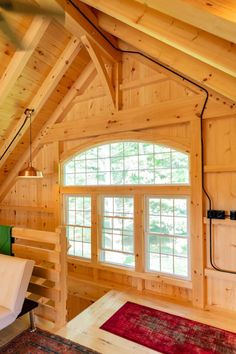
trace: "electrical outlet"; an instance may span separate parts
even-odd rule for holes
[[[212,219],[225,219],[225,211],[223,210],[208,210],[207,213],[207,218]]]
[[[231,210],[230,213],[230,219],[232,220],[236,220],[236,210]]]

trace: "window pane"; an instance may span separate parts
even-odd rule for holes
[[[73,181],[74,181],[76,182],[72,184],[81,185],[87,184],[86,183],[86,174],[84,173],[79,173],[75,174]]]
[[[174,212],[175,216],[187,216],[187,200],[185,199],[175,199],[174,202]]]
[[[175,273],[176,275],[185,276],[188,272],[188,262],[187,258],[175,257],[174,258],[174,267]]]
[[[75,256],[79,256],[82,257],[83,255],[82,244],[83,246],[82,242],[74,242],[74,254]]]
[[[122,251],[122,235],[118,233],[113,233],[113,244],[112,249],[115,250]]]
[[[189,173],[188,169],[178,168],[180,169],[172,169],[172,183],[178,184],[187,183],[189,182]]]
[[[149,252],[161,253],[160,252],[160,246],[161,242],[160,237],[159,237],[155,235],[150,235],[148,236],[149,244]]]
[[[157,198],[153,199],[150,198],[149,201],[149,214],[152,215],[160,215],[160,199]]]
[[[189,276],[188,264],[189,262],[189,251],[188,212],[188,207],[187,198],[149,197],[147,201],[146,230],[146,238],[147,270],[160,272],[186,278]]]
[[[171,184],[171,170],[169,169],[156,169],[155,172],[155,184]]]
[[[103,248],[108,249],[112,249],[113,240],[112,239],[112,233],[106,232],[107,233],[103,233],[103,238],[102,236],[103,242]]]
[[[124,184],[124,176],[123,172],[112,172],[111,175],[111,184],[118,185]]]
[[[186,236],[187,234],[187,218],[185,217],[175,217],[174,221],[175,223],[175,234],[181,236]]]
[[[102,233],[102,238],[101,261],[116,264],[127,266],[134,266],[134,237],[133,233],[134,223],[133,198],[127,197],[104,197],[103,200]]]
[[[67,174],[74,173],[75,166],[74,161],[74,160],[70,161],[65,165],[65,173]]]
[[[134,142],[131,142],[127,144],[126,142],[124,145],[124,156],[130,156],[128,155],[137,156],[138,154],[138,148],[139,144]]]
[[[134,255],[130,254],[126,254],[119,252],[110,251],[102,250],[101,255],[101,260],[104,262],[112,264],[116,264],[124,266],[133,267],[134,267]]]
[[[153,145],[149,143],[139,143],[139,154],[144,154],[153,153],[154,151],[154,145]]]
[[[145,155],[140,155],[139,158],[139,168],[142,170],[147,170],[149,169],[154,170],[154,158],[153,154],[149,154]]]
[[[155,166],[157,169],[160,168],[171,168],[171,160],[170,153],[165,153],[161,154],[155,154]]]
[[[149,256],[149,269],[153,271],[160,271],[160,255],[158,254],[150,253]]]
[[[155,184],[155,175],[154,170],[145,170],[147,171],[142,171],[144,172],[140,174],[139,179],[139,183],[142,184]]]
[[[98,169],[98,163],[97,159],[90,159],[86,160],[86,172],[94,172],[96,173]],[[83,171],[78,171],[81,172]]]
[[[66,233],[69,240],[70,247],[68,251],[69,255],[81,257],[86,258],[91,258],[91,198],[87,196],[67,196],[65,199],[65,215]]]
[[[173,199],[162,199],[161,202],[161,214],[167,216],[172,216],[173,214]]]
[[[138,156],[128,156],[130,157],[125,157],[124,163],[125,161],[125,167],[124,165],[125,170],[138,170]]]
[[[90,243],[83,243],[83,257],[86,258],[91,258],[91,247]]]
[[[174,254],[178,256],[183,256],[187,257],[188,255],[188,243],[186,239],[179,238],[175,238],[174,243]]]
[[[98,155],[97,148],[93,148],[91,149],[86,151],[86,159],[90,159],[97,158],[97,153]],[[85,158],[85,154],[83,152],[82,156],[83,160]],[[80,155],[76,155],[78,156],[75,158],[79,159],[80,157]]]
[[[158,216],[150,216],[149,221],[149,232],[151,232],[160,233],[161,231],[161,224],[160,217]]]
[[[124,161],[122,156],[117,156],[119,157],[111,157],[111,171],[123,171],[124,167]]]
[[[137,169],[136,171],[125,171],[125,184],[138,184],[139,182],[139,177]]]
[[[183,153],[176,152],[172,152],[172,167],[175,168],[182,167],[187,168],[188,166],[188,159],[187,155],[181,154]]]
[[[106,144],[108,145],[102,145],[98,147],[98,157],[102,158],[109,157],[110,155],[110,144]]]
[[[124,210],[125,214],[129,214],[133,215],[134,204],[133,199],[134,198],[124,198]]]
[[[148,143],[132,142],[120,142],[116,143],[107,144],[92,148],[80,154],[78,154],[64,164],[63,172],[64,176],[63,180],[66,185],[96,185],[149,184],[182,184],[189,183],[189,166],[188,155],[169,148]]]
[[[83,228],[83,241],[87,243],[91,243],[91,229],[89,228]]]
[[[75,174],[67,173],[65,173],[64,176],[64,184],[67,185],[75,185]]]
[[[124,252],[133,253],[134,251],[134,245],[133,238],[132,236],[128,236],[124,235],[123,238],[123,250]]]
[[[163,216],[161,216],[161,233],[166,234],[172,234],[173,236],[174,228],[173,221],[173,217]]]
[[[83,228],[81,227],[71,227],[69,228],[74,229],[74,240],[77,241],[82,241],[83,235]]]
[[[173,238],[171,237],[162,237],[161,240],[161,253],[164,254],[173,254]]]
[[[173,257],[171,256],[161,254],[161,271],[164,273],[169,273],[173,274],[174,273],[173,268]]]
[[[123,142],[119,143],[115,143],[111,144],[111,156],[116,156],[123,157],[124,153]]]

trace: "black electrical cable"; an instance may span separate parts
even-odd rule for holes
[[[20,128],[18,130],[13,138],[3,153],[0,157],[0,160],[2,160],[2,159],[5,155],[15,140],[20,133],[23,128],[25,125],[28,118],[27,115],[26,117]]]
[[[123,50],[113,44],[105,35],[81,10],[72,0],[68,0],[69,2],[90,24],[112,47],[121,53],[134,54],[142,56],[177,76],[186,81],[192,84],[196,87],[205,92],[206,96],[201,112],[200,117],[201,146],[201,161],[202,173],[201,177],[202,183],[202,189],[204,193],[208,200],[209,210],[212,210],[212,200],[205,187],[204,168],[204,152],[203,129],[203,116],[209,97],[209,92],[202,86],[196,83],[190,79],[184,76],[173,69],[141,52],[137,51],[129,50]],[[212,219],[209,219],[209,233],[210,263],[213,268],[218,271],[226,273],[236,274],[236,272],[228,270],[222,269],[215,265],[213,254],[212,230]]]

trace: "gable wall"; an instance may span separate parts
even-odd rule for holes
[[[136,122],[127,115],[127,132],[116,133],[111,127],[112,134],[102,138],[95,137],[99,122],[96,118],[94,131],[90,128],[81,140],[80,121],[84,121],[89,124],[94,122],[95,117],[109,114],[112,109],[97,78],[84,95],[76,97],[69,113],[64,118],[64,122],[78,122],[78,137],[68,140],[45,144],[34,160],[34,165],[43,170],[45,176],[44,180],[32,181],[17,180],[15,184],[2,203],[0,213],[0,223],[52,231],[61,221],[61,210],[59,190],[59,177],[57,168],[59,160],[66,157],[73,150],[100,141],[138,134],[144,139],[156,141],[164,144],[171,140],[177,146],[185,146],[185,151],[190,151],[195,142],[196,136],[193,132],[193,124],[188,123],[176,124],[146,129],[144,124],[138,133],[134,131]],[[235,209],[236,201],[235,180],[236,166],[235,162],[236,138],[235,121],[236,117],[234,104],[214,94],[208,106],[204,120],[205,164],[206,187],[214,201],[213,208],[229,210]],[[131,286],[140,290],[169,296],[190,301],[195,299],[191,288],[179,283],[169,282],[162,279],[154,279],[134,277],[118,271],[91,267],[71,259],[69,265],[70,278],[69,287],[69,312],[74,315],[72,308],[76,307],[78,311],[91,303],[113,287],[125,289]],[[160,74],[145,66],[130,56],[124,56],[123,61],[122,83],[123,87],[122,94],[123,110],[139,107],[145,107],[157,102],[166,104],[170,109],[178,100],[197,97],[196,93],[190,88],[185,87],[167,77],[159,82],[152,82],[154,76]],[[236,276],[208,270],[204,283],[206,303],[211,307],[218,307],[236,310]],[[236,268],[236,247],[235,230],[236,222],[226,220],[214,226],[215,248],[215,259],[218,265],[232,270]],[[192,114],[195,119],[204,98],[199,95],[199,108],[192,107]],[[195,231],[201,223],[201,217],[196,214],[191,217],[197,219]],[[206,239],[205,253],[208,246],[208,231],[205,223],[204,232]],[[193,255],[196,263],[201,257],[198,253]],[[200,177],[199,170],[197,170],[197,180],[199,185]],[[198,287],[198,281],[196,277],[194,288]],[[205,205],[204,216],[209,206]],[[210,267],[209,260],[207,260],[208,269]],[[199,121],[195,120],[196,128]],[[196,251],[198,246],[195,238]],[[158,106],[156,119],[158,120]]]

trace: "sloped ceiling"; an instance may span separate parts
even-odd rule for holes
[[[66,15],[63,23],[57,19],[19,15],[12,13],[8,14],[9,23],[26,45],[26,50],[17,51],[9,39],[0,31],[0,185],[8,176],[21,167],[19,161],[21,157],[27,158],[28,136],[28,123],[24,126],[10,147],[9,145],[25,120],[24,112],[27,107],[35,109],[32,126],[33,132],[33,139],[40,140],[40,136],[54,123],[61,120],[63,109],[66,109],[75,95],[83,92],[98,74],[104,84],[104,88],[116,110],[115,94],[107,70],[109,63],[119,63],[122,54],[114,48],[121,46],[138,50],[158,60],[207,88],[235,101],[236,97],[236,4],[234,0],[108,0],[42,0],[32,1],[28,0],[27,4],[31,2],[41,6],[47,5],[64,8]],[[92,24],[101,29],[99,33]],[[103,37],[108,37],[110,43]],[[85,19],[84,13],[89,20]],[[0,186],[0,196],[2,191]]]

